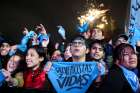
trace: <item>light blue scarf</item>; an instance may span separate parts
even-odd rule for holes
[[[137,93],[139,92],[139,81],[137,75],[133,72],[129,70],[124,67],[119,65],[119,66],[122,70],[124,75],[131,87],[134,92]]]

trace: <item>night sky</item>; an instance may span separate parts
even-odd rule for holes
[[[30,30],[34,30],[35,26],[41,23],[46,27],[48,32],[55,37],[55,38],[52,39],[55,41],[59,40],[60,36],[58,35],[56,26],[61,24],[62,25],[63,25],[67,32],[66,32],[67,37],[69,38],[74,35],[77,34],[75,30],[76,29],[77,19],[78,15],[79,17],[79,12],[83,12],[85,9],[86,1],[88,0],[10,0],[12,1],[1,0],[0,7],[0,12],[1,10],[0,17],[0,32],[5,36],[14,41],[19,42],[22,36],[22,32],[21,34],[23,28],[26,27]],[[117,29],[118,28],[123,29],[126,15],[127,6],[127,2],[128,0],[94,0],[97,1],[98,3],[103,2],[105,6],[105,8],[110,9],[111,15],[118,25]],[[56,39],[57,36],[58,39]]]

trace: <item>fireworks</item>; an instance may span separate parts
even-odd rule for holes
[[[98,20],[100,19],[100,23],[96,25],[102,28],[104,27],[104,24],[108,24],[106,17],[106,12],[109,10],[105,9],[107,10],[103,10],[95,8],[95,7],[93,4],[92,7],[89,8],[87,12],[79,17],[78,18],[79,22],[81,26],[85,23],[88,22],[89,24],[93,24]],[[103,4],[100,5],[103,6]]]
[[[99,25],[95,26],[101,29],[103,29],[105,26],[105,24],[101,23],[102,24],[97,24]]]

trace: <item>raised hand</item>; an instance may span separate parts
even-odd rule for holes
[[[65,29],[60,25],[56,27],[58,27],[58,32],[65,41],[66,38],[65,33]]]
[[[5,77],[6,82],[7,81],[10,81],[11,77],[11,73],[8,71],[4,69],[2,69],[2,72]]]
[[[23,29],[23,34],[26,35],[27,35],[29,31],[28,30],[26,27]]]
[[[17,49],[17,45],[13,45],[12,47],[11,45],[11,50],[14,51]]]
[[[44,70],[46,73],[49,72],[52,66],[52,62],[49,61],[49,63],[48,61],[44,67]]]
[[[42,34],[47,34],[47,32],[45,28],[41,23],[40,25],[36,26],[36,30],[40,32]]]

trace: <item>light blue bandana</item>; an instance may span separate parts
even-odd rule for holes
[[[54,62],[52,65],[51,70],[48,72],[48,76],[52,84],[57,92],[58,93],[84,93],[86,92],[88,88],[96,77],[97,77],[99,73],[97,63],[95,62]]]
[[[129,70],[122,66],[119,67],[121,68],[123,72],[125,77],[130,85],[132,89],[135,93],[138,93],[139,89],[139,81],[137,75],[133,72]]]

